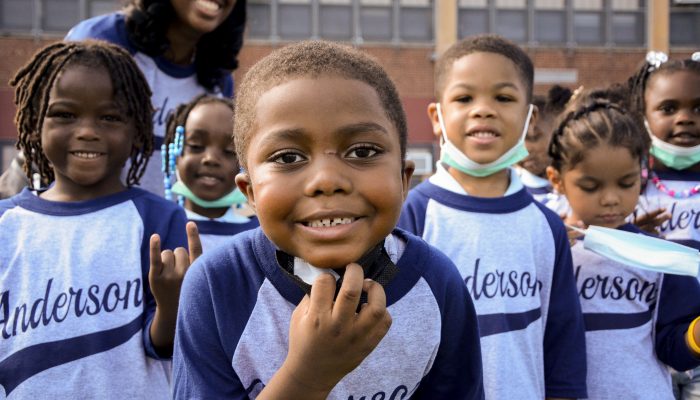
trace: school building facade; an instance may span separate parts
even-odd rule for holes
[[[439,152],[425,108],[433,99],[433,67],[437,55],[456,40],[474,34],[488,32],[499,34],[523,46],[535,63],[535,92],[544,94],[551,85],[598,87],[626,80],[650,49],[670,52],[671,58],[687,56],[700,49],[700,0],[248,0],[248,31],[238,70],[233,73],[238,80],[254,62],[274,49],[292,41],[307,39],[326,39],[350,43],[377,57],[397,84],[409,121],[409,157],[417,162],[417,175],[430,175]],[[63,37],[69,28],[80,20],[118,9],[122,2],[118,0],[0,0],[0,170],[4,170],[13,156],[15,138],[13,94],[7,82],[18,68],[24,64],[36,49]]]

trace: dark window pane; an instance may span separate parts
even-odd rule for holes
[[[52,0],[50,1],[44,1],[44,7],[43,28],[48,31],[67,31],[80,20],[79,0]]]
[[[247,21],[246,21],[248,33],[252,38],[268,38],[271,33],[271,24],[270,19],[271,15],[270,4],[248,3],[247,8]]]
[[[689,12],[672,12],[670,19],[670,41],[672,45],[686,45],[696,47],[700,44],[700,13],[696,12]]]
[[[305,4],[279,4],[279,33],[282,38],[295,39],[308,39],[311,35],[311,10],[309,5]]]
[[[433,32],[432,9],[424,7],[402,7],[400,11],[400,36],[402,40],[428,41],[432,41]]]
[[[499,10],[496,15],[496,33],[510,40],[518,42],[523,42],[527,40],[527,29],[526,14],[525,10]]]
[[[348,5],[320,5],[320,34],[323,38],[334,39],[347,39],[351,38],[352,32],[352,8]]]
[[[574,35],[576,43],[593,44],[598,44],[602,43],[602,30],[601,15],[598,13],[587,13],[579,12],[574,15]]]
[[[0,12],[2,19],[2,28],[11,29],[31,30],[33,23],[33,16],[35,12],[34,2],[25,0],[2,0],[1,2],[2,8]]]
[[[643,26],[644,22],[641,14],[615,14],[613,17],[613,41],[617,44],[628,44],[641,45],[644,41],[644,33]]]
[[[121,8],[121,4],[119,0],[92,0],[89,4],[88,11],[89,17],[101,15],[113,12],[118,10]]]
[[[360,20],[362,35],[363,39],[373,41],[389,41],[392,37],[392,28],[391,7],[381,7],[363,6],[360,11]]]
[[[486,10],[466,9],[459,9],[459,18],[458,22],[459,26],[459,37],[462,38],[472,35],[484,33],[488,32],[488,14]]]
[[[535,16],[535,40],[541,43],[564,43],[566,40],[565,15],[564,11],[536,11]]]

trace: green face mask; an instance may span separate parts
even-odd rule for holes
[[[201,207],[208,208],[224,208],[236,205],[243,204],[247,202],[245,195],[237,188],[228,194],[216,200],[212,201],[203,200],[197,196],[181,181],[177,181],[172,187],[172,193],[185,197]]]
[[[700,145],[689,147],[683,147],[671,144],[660,139],[653,135],[650,130],[647,122],[645,119],[644,123],[652,142],[650,153],[661,162],[668,167],[677,170],[681,170],[686,169],[700,162]]]

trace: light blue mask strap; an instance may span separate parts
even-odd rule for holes
[[[172,187],[172,193],[185,197],[201,207],[208,208],[223,208],[246,203],[247,200],[244,194],[237,188],[228,194],[216,200],[212,201],[203,200],[197,196],[181,181],[177,181]]]

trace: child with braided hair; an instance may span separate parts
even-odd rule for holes
[[[162,360],[171,357],[180,284],[191,260],[184,248],[189,238],[193,259],[200,253],[195,225],[189,225],[185,237],[185,214],[177,206],[143,190],[131,187],[139,182],[153,148],[152,110],[148,85],[129,53],[117,46],[97,41],[55,43],[42,48],[12,79],[18,111],[15,120],[19,133],[18,145],[28,162],[38,168],[42,187],[30,188],[0,203],[0,369],[0,397],[9,399],[30,398],[127,398],[164,399],[170,396],[169,364]],[[131,160],[125,185],[119,177],[126,160]]]
[[[583,313],[586,335],[588,399],[632,398],[637,399],[673,399],[670,374],[667,365],[679,369],[688,369],[700,365],[700,328],[697,323],[700,318],[700,286],[695,278],[664,273],[648,267],[644,269],[631,266],[624,254],[615,260],[604,256],[586,236],[585,242],[577,239],[571,249],[578,293]],[[641,230],[627,221],[637,204],[641,183],[641,172],[650,142],[633,115],[619,105],[602,98],[589,97],[567,113],[553,135],[549,151],[553,163],[546,171],[555,189],[567,198],[571,211],[565,220],[569,224],[588,228],[587,237],[596,227],[610,228],[608,235],[619,234],[634,253],[634,237],[626,232],[644,235]]]
[[[166,199],[172,199],[174,194],[184,207],[189,220],[194,221],[197,225],[203,250],[206,251],[220,244],[234,234],[259,226],[256,216],[245,216],[246,197],[236,186],[235,177],[240,167],[231,133],[233,129],[233,104],[231,100],[209,95],[200,95],[190,102],[178,106],[168,121],[165,139],[161,151],[164,156],[162,168],[166,177],[165,194]],[[174,174],[177,174],[177,181],[173,182]]]
[[[665,210],[664,218],[654,222],[660,234],[667,239],[700,249],[700,134],[700,52],[688,59],[668,61],[666,54],[650,52],[645,62],[628,81],[632,92],[632,107],[643,120],[648,134],[651,139],[651,149],[649,181],[640,198],[638,213],[643,215]],[[700,369],[673,377],[679,381],[679,397],[700,399]]]

